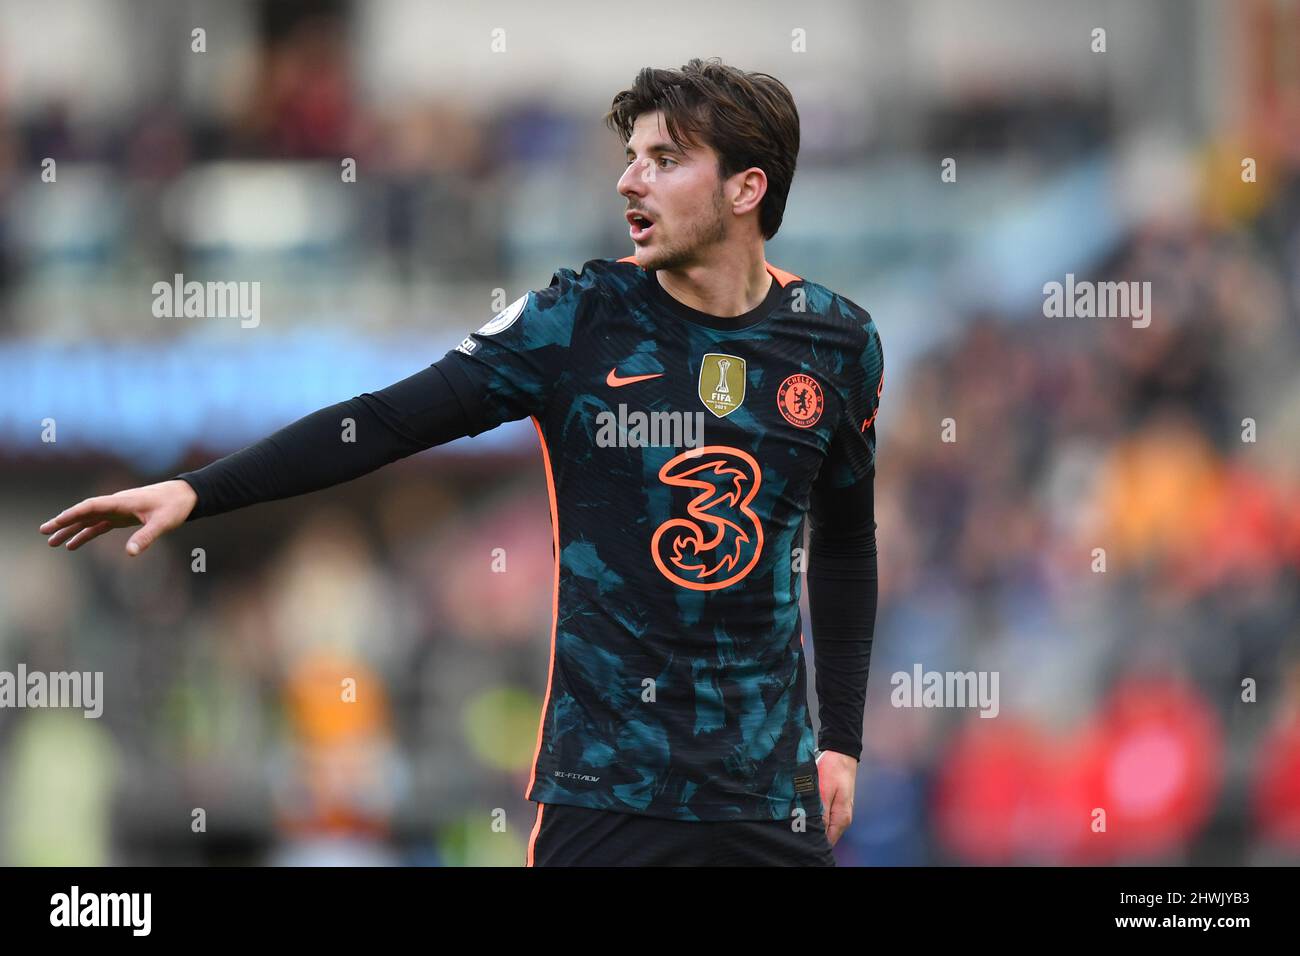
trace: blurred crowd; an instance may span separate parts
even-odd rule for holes
[[[577,103],[543,87],[522,83],[488,106],[455,95],[375,94],[361,51],[362,11],[347,3],[251,2],[211,7],[193,18],[155,0],[154,19],[139,26],[166,77],[95,112],[53,84],[19,98],[4,97],[8,75],[0,63],[0,337],[71,343],[93,337],[160,342],[196,330],[194,321],[159,322],[150,315],[152,285],[181,273],[186,280],[259,281],[265,333],[331,327],[370,332],[465,329],[465,316],[481,316],[495,289],[544,286],[555,269],[629,248],[616,181],[623,171],[621,143],[599,120],[615,92],[631,83],[640,61],[628,60]],[[1009,170],[1030,159],[1045,169],[1088,151],[1105,130],[1110,110],[1094,96],[1062,88],[971,90],[924,113],[877,90],[874,100],[810,93],[802,96],[799,173],[776,255],[817,264],[820,282],[861,295],[870,276],[889,273],[903,254],[934,256],[963,227],[930,199],[925,214],[913,193],[933,189],[927,166],[922,185],[899,177],[920,172],[917,155],[959,153],[973,176],[982,157]],[[390,4],[363,9],[376,20],[410,12],[410,5]],[[190,26],[207,23],[204,53],[193,52]],[[980,189],[985,205],[1001,198],[994,176]],[[96,28],[121,32],[123,24],[108,19]]]
[[[1214,223],[1207,215],[1135,230],[1094,275],[1097,280],[1150,279],[1155,313],[1146,329],[1122,320],[971,314],[958,337],[923,356],[907,388],[883,398],[881,419],[892,419],[880,456],[881,615],[873,665],[858,827],[846,836],[845,857],[863,861],[1252,863],[1300,859],[1300,456],[1300,267],[1300,169],[1296,164],[1267,212],[1241,224]],[[888,677],[917,661],[938,670],[993,670],[1001,674],[1002,709],[994,721],[960,711],[919,711],[891,707]],[[1094,808],[1108,810],[1107,838],[1092,832]],[[955,441],[940,440],[941,421],[955,420]]]
[[[854,822],[835,850],[839,863],[1300,863],[1300,376],[1300,154],[1274,156],[1256,201],[1242,203],[1234,165],[1205,175],[1203,195],[1190,212],[1128,223],[1086,278],[1152,282],[1153,321],[1046,318],[1036,305],[923,298],[930,339],[871,295],[870,269],[920,276],[913,298],[922,297],[944,237],[882,257],[864,239],[958,207],[934,201],[911,222],[809,222],[820,195],[854,202],[826,173],[872,147],[865,129],[813,104],[779,265],[846,293],[875,314],[886,354],[876,489],[881,589]],[[521,864],[535,808],[524,799],[546,679],[553,565],[542,460],[532,444],[519,450],[434,449],[337,489],[187,524],[139,559],[126,559],[120,530],[74,554],[46,550],[36,526],[74,501],[161,478],[126,460],[0,456],[0,669],[103,671],[105,715],[0,709],[0,863],[398,863]],[[196,113],[169,100],[141,101],[118,123],[79,123],[66,102],[8,114],[0,95],[0,339],[166,337],[157,322],[145,326],[149,283],[174,271],[265,279],[282,323],[472,327],[483,313],[481,288],[456,299],[466,277],[488,288],[525,271],[535,288],[555,269],[626,248],[613,190],[618,158],[600,125],[538,97],[484,113],[451,97],[371,107],[359,95],[345,13],[303,16],[301,4],[256,4],[257,39],[215,112]],[[1119,149],[1110,111],[1062,90],[1018,98],[986,91],[917,125],[907,160],[929,171],[934,155],[971,150],[1009,168],[1050,167],[1088,149]],[[999,673],[1000,714],[894,706],[891,676],[923,669]],[[357,194],[340,200],[338,156],[358,159]],[[66,190],[42,193],[36,169],[55,155]],[[613,200],[603,211],[566,199],[568,186]],[[980,232],[978,207],[964,206],[953,229]]]

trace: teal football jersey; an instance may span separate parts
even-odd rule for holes
[[[526,797],[536,801],[699,821],[788,819],[797,809],[821,815],[799,602],[801,583],[797,559],[813,483],[844,488],[874,471],[876,413],[883,383],[883,355],[872,316],[844,296],[767,264],[773,279],[765,301],[743,317],[719,318],[688,308],[671,295],[631,258],[589,260],[579,272],[559,270],[549,286],[521,297],[457,346],[452,383],[468,408],[481,409],[473,434],[527,416],[538,431],[549,493],[555,557],[554,599],[549,674]]]

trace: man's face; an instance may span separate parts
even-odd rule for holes
[[[627,148],[628,167],[617,184],[618,192],[627,200],[627,214],[640,213],[652,224],[646,227],[634,221],[629,231],[635,244],[637,263],[646,270],[679,269],[707,260],[709,249],[727,240],[730,216],[718,171],[718,156],[712,148],[702,144],[683,151],[669,139],[660,110],[637,117]]]

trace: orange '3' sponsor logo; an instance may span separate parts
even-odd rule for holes
[[[658,476],[666,485],[699,490],[686,506],[687,516],[667,519],[655,531],[651,541],[651,554],[659,570],[673,583],[695,590],[715,590],[729,586],[745,578],[757,563],[763,546],[763,531],[758,517],[750,506],[761,484],[761,471],[753,456],[731,446],[711,445],[677,454],[662,466]]]

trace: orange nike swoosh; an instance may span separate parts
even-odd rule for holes
[[[605,383],[611,387],[618,387],[662,376],[664,373],[654,373],[623,377],[619,377],[616,373],[616,368],[612,368],[609,373]]]

